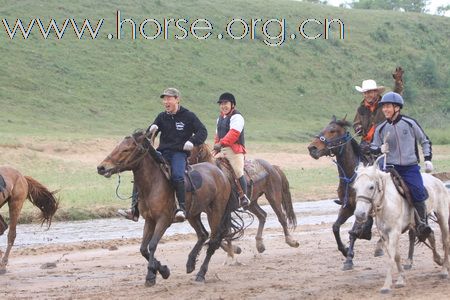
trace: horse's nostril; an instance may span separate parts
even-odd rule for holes
[[[104,166],[98,166],[97,169],[98,174],[99,173],[105,170]]]

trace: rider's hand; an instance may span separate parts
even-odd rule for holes
[[[361,125],[357,125],[356,127],[355,125],[354,131],[355,129],[355,133],[357,136],[361,136],[362,134],[362,127]]]
[[[427,173],[431,173],[433,170],[433,165],[431,161],[426,161],[424,162],[425,172]]]
[[[399,66],[399,68],[398,66],[392,75],[395,81],[402,81],[402,77],[403,77],[404,70]]]
[[[388,153],[389,153],[389,147],[387,143],[385,143],[381,145],[380,149],[381,153],[385,154]]]
[[[191,151],[192,150],[194,146],[192,142],[188,141],[184,144],[183,149],[183,150],[187,151]]]
[[[152,134],[158,130],[158,126],[156,124],[152,124],[148,129],[147,131],[151,134]]]
[[[216,152],[220,152],[222,147],[223,146],[219,143],[215,143],[213,148]]]

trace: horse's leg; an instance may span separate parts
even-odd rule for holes
[[[264,246],[262,235],[267,215],[267,213],[256,203],[257,199],[255,200],[252,199],[251,205],[250,205],[248,210],[254,214],[258,219],[259,222],[258,227],[257,234],[255,238],[256,242],[256,247],[258,252],[261,253],[265,251],[265,244]]]
[[[210,228],[211,228],[211,236],[208,244],[209,244],[206,252],[206,256],[195,279],[198,282],[205,282],[205,276],[207,272],[210,260],[215,251],[220,247],[221,237],[219,231],[221,230],[220,226],[223,218],[226,217],[222,214],[231,212],[226,212],[226,208],[224,207],[221,209],[217,206],[215,210],[212,211],[207,215]]]
[[[398,244],[397,247],[395,255],[395,260],[399,274],[397,278],[395,286],[397,287],[395,288],[400,288],[405,286],[404,273],[401,262],[401,258],[399,253],[398,252]]]
[[[354,246],[355,243],[357,238],[356,239],[356,235],[352,232],[356,232],[353,230],[355,226],[359,226],[358,225],[357,223],[354,223],[353,227],[349,234],[349,246],[347,249],[347,254],[346,259],[343,265],[343,269],[344,271],[353,269]]]
[[[170,226],[171,222],[168,218],[160,217],[157,221],[154,230],[153,235],[152,235],[148,244],[148,262],[146,280],[145,285],[149,287],[149,286],[153,286],[156,282],[156,272],[161,269],[162,266],[160,264],[154,257],[157,246],[166,229]],[[164,269],[161,275],[167,278],[168,276],[167,274],[168,270],[167,266],[164,266]]]
[[[406,262],[403,266],[405,270],[408,270],[412,268],[413,262],[414,249],[415,239],[415,232],[413,229],[409,229],[408,233],[409,239],[409,245],[408,258]]]
[[[282,226],[285,237],[285,240],[288,245],[292,247],[299,247],[299,242],[292,238],[290,234],[288,229],[287,218],[285,214],[282,209],[282,203],[281,205],[282,197],[282,192],[281,190],[277,191],[274,191],[270,190],[272,191],[267,191],[266,190],[265,195],[267,199],[271,205],[274,211],[277,216],[278,220]]]
[[[342,242],[340,235],[340,229],[341,225],[345,223],[350,216],[354,213],[350,210],[346,208],[341,208],[339,212],[337,220],[335,222],[332,227],[333,232],[338,248],[338,250],[345,256],[343,257],[347,257],[347,249]]]
[[[401,234],[391,231],[385,236],[386,238],[386,248],[388,260],[388,267],[387,269],[385,281],[383,286],[380,291],[382,293],[388,293],[391,291],[392,281],[392,273],[394,269],[394,268],[397,264],[396,261],[396,257],[397,253],[396,252],[398,243],[399,235]]]
[[[234,254],[240,254],[241,252],[241,248],[233,245],[231,240],[229,239],[225,239],[227,240],[223,240],[220,244],[220,246],[226,253],[227,251],[227,257],[226,261],[222,264],[231,266],[236,265],[242,265],[238,261]]]
[[[208,237],[208,233],[204,227],[201,221],[201,216],[199,213],[198,215],[190,217],[188,220],[190,224],[194,229],[197,235],[197,241],[194,247],[191,251],[188,256],[188,260],[186,264],[186,272],[189,273],[193,272],[195,268],[196,260],[198,256],[203,245],[207,239]]]
[[[20,212],[22,208],[23,204],[25,200],[25,195],[22,197],[15,196],[11,197],[9,203],[8,202],[9,208],[9,215],[10,219],[9,224],[9,228],[7,240],[7,247],[0,263],[0,274],[6,273],[6,265],[7,267],[10,252],[14,244],[16,236],[16,228],[18,221]]]
[[[374,253],[374,257],[379,257],[384,255],[383,246],[383,240],[381,237],[377,242],[376,247]]]
[[[149,261],[149,252],[148,245],[153,235],[155,228],[155,224],[153,220],[148,220],[147,218],[144,225],[143,236],[140,248],[141,255],[148,261]]]
[[[440,278],[444,279],[448,278],[449,270],[450,266],[448,257],[450,249],[449,250],[450,245],[449,236],[449,223],[447,222],[450,222],[449,217],[448,211],[444,211],[443,213],[436,213],[437,220],[441,231],[441,237],[443,246],[444,256],[442,263],[442,270],[440,274]],[[433,251],[433,255],[434,257],[434,253]]]

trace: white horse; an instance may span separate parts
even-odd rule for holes
[[[399,236],[414,225],[414,209],[398,192],[391,178],[390,174],[380,170],[377,162],[372,166],[364,167],[362,164],[358,167],[357,176],[353,184],[356,194],[356,206],[354,214],[357,222],[365,222],[369,214],[373,211],[375,216],[376,224],[384,243],[389,261],[385,281],[380,293],[386,293],[390,292],[392,284],[392,273],[396,264],[399,275],[396,282],[396,287],[401,287],[405,285],[403,269],[400,260],[400,255],[398,249]],[[442,270],[440,274],[441,278],[447,278],[450,266],[448,257],[449,251],[449,224],[450,194],[444,185],[443,182],[429,174],[422,173],[424,184],[429,194],[427,201],[427,206],[428,214],[434,212],[441,231],[444,254],[443,260],[437,252],[435,240],[433,232],[428,238],[429,242],[433,252],[433,259],[438,265],[442,266]]]

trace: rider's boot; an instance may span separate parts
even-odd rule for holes
[[[127,210],[125,210],[119,209],[117,213],[119,215],[126,218],[127,219],[137,222],[139,218],[138,201],[138,194],[137,187],[135,183],[133,183],[133,190],[132,195],[131,208]]]
[[[173,183],[175,189],[175,193],[178,201],[179,207],[180,208],[176,211],[175,218],[175,222],[183,222],[186,218],[185,197],[185,186],[184,181],[178,181]]]
[[[250,203],[250,201],[248,197],[247,196],[247,182],[245,176],[246,175],[244,175],[239,178],[239,182],[243,192],[243,196],[241,197],[240,198],[240,205],[245,209],[247,209]]]
[[[422,202],[413,202],[414,207],[417,212],[415,215],[416,230],[416,234],[420,242],[424,242],[432,232],[432,231],[431,227],[427,224],[427,210],[425,201],[420,201]]]

